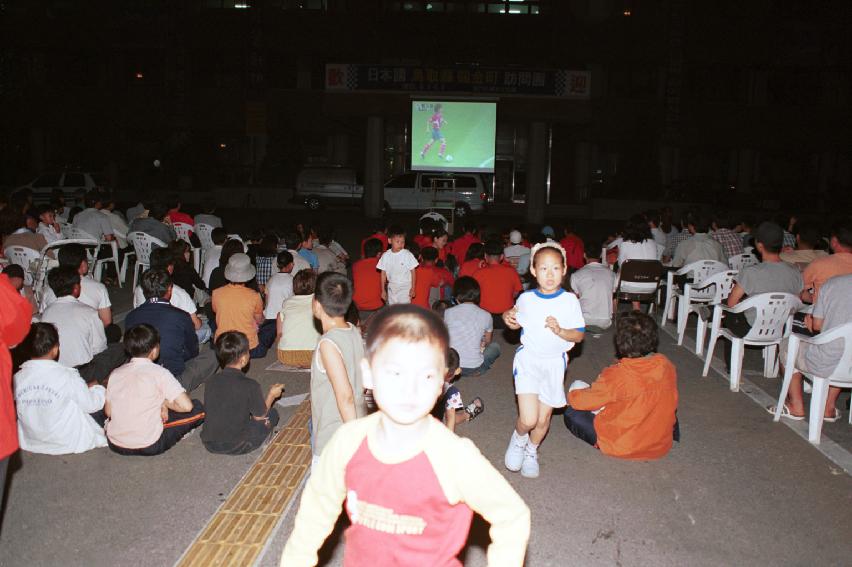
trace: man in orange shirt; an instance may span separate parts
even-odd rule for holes
[[[374,234],[368,236],[362,240],[361,244],[362,258],[369,258],[373,257],[369,255],[366,250],[366,244],[369,239],[378,239],[381,244],[381,250],[382,252],[386,251],[388,247],[387,228],[384,222],[377,222],[374,226]]]
[[[231,256],[224,271],[228,284],[213,291],[212,298],[212,306],[216,316],[217,328],[215,338],[227,331],[240,331],[248,337],[251,358],[263,358],[274,341],[276,334],[276,320],[265,321],[263,310],[263,302],[259,293],[245,285],[256,277],[256,270],[246,254],[239,253]]]
[[[843,220],[833,224],[831,232],[830,246],[834,254],[813,260],[803,271],[804,289],[801,294],[801,300],[810,303],[815,303],[821,286],[829,279],[834,276],[852,274],[852,221]]]
[[[382,288],[380,272],[377,268],[378,259],[384,251],[382,242],[377,238],[367,238],[363,246],[365,258],[354,263],[352,267],[353,290],[353,301],[359,311],[359,317],[363,323],[374,312],[384,306],[384,302],[381,297]]]
[[[430,299],[430,295],[432,288],[436,288],[441,289],[445,286],[453,286],[453,279],[449,272],[444,268],[437,267],[435,264],[438,258],[438,250],[432,246],[424,248],[421,252],[420,265],[416,268],[415,291],[415,295],[410,302],[429,310],[431,304]]]
[[[569,406],[563,415],[566,426],[575,436],[600,449],[602,453],[616,457],[635,460],[649,460],[663,457],[671,448],[674,440],[679,440],[679,428],[676,415],[678,400],[676,368],[664,355],[656,353],[658,338],[657,325],[653,318],[638,311],[617,318],[615,345],[618,362],[604,370],[591,387],[584,383],[569,388],[568,400]]]
[[[497,240],[489,240],[485,245],[485,255],[486,265],[475,272],[473,276],[481,286],[480,307],[492,314],[495,328],[500,329],[505,328],[502,314],[512,308],[516,297],[523,289],[518,273],[511,265],[503,262],[503,247],[501,242]]]

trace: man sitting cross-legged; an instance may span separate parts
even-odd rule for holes
[[[125,320],[126,329],[145,323],[152,326],[159,332],[160,348],[159,364],[170,371],[187,391],[192,391],[215,373],[218,365],[213,350],[205,349],[199,352],[198,340],[190,316],[184,311],[169,303],[175,288],[167,271],[160,269],[147,270],[141,277],[141,286],[146,302],[129,312]]]
[[[59,361],[63,365],[77,368],[86,382],[96,381],[104,383],[113,369],[124,363],[126,358],[123,346],[119,343],[108,344],[104,326],[96,310],[80,301],[81,287],[81,279],[77,269],[69,266],[53,268],[48,274],[48,284],[58,298],[46,308],[41,318],[41,322],[52,323],[57,327],[61,346]]]

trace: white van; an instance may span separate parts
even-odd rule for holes
[[[483,177],[479,174],[446,174],[426,172],[408,172],[389,179],[384,186],[384,206],[386,213],[395,210],[406,211],[410,210],[419,211],[450,204],[455,205],[455,215],[459,217],[483,210],[488,199],[488,191]],[[328,204],[360,204],[363,194],[363,187],[354,170],[345,168],[304,168],[297,177],[295,200],[302,203],[312,211]]]

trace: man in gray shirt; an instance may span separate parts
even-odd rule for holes
[[[760,224],[754,232],[755,246],[762,259],[762,263],[742,269],[735,279],[735,285],[727,300],[727,305],[732,308],[746,298],[764,293],[789,293],[798,297],[804,285],[801,274],[796,267],[781,261],[780,252],[783,245],[783,229],[774,223],[765,222]],[[738,337],[743,337],[748,333],[755,319],[754,309],[750,309],[743,313],[726,313],[723,325]],[[730,365],[730,355],[731,345],[730,341],[725,341],[725,363]]]
[[[176,235],[173,227],[165,221],[168,214],[168,209],[164,203],[156,202],[151,204],[148,217],[137,218],[130,223],[129,232],[143,232],[168,244],[176,239]]]
[[[109,220],[100,210],[102,207],[102,195],[96,190],[92,190],[87,194],[85,199],[87,208],[75,215],[73,222],[74,226],[84,231],[97,240],[112,241],[114,237],[112,225]]]
[[[806,315],[805,324],[810,331],[825,332],[848,323],[852,322],[852,281],[852,275],[840,275],[828,279],[822,287],[812,314]],[[812,345],[801,343],[797,354],[796,367],[807,374],[812,374],[822,377],[828,377],[836,368],[844,349],[843,341],[839,339],[823,345]],[[796,420],[804,419],[805,411],[803,396],[803,377],[801,372],[794,372],[781,416]],[[842,416],[842,412],[835,406],[842,389],[836,387],[830,387],[824,411],[824,421],[835,422]],[[782,362],[786,360],[787,344],[786,339],[781,348]],[[776,408],[772,406],[768,410],[773,414]]]

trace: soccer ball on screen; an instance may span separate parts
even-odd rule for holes
[[[447,155],[445,159],[447,160],[445,161],[453,161],[453,156],[451,155]]]

